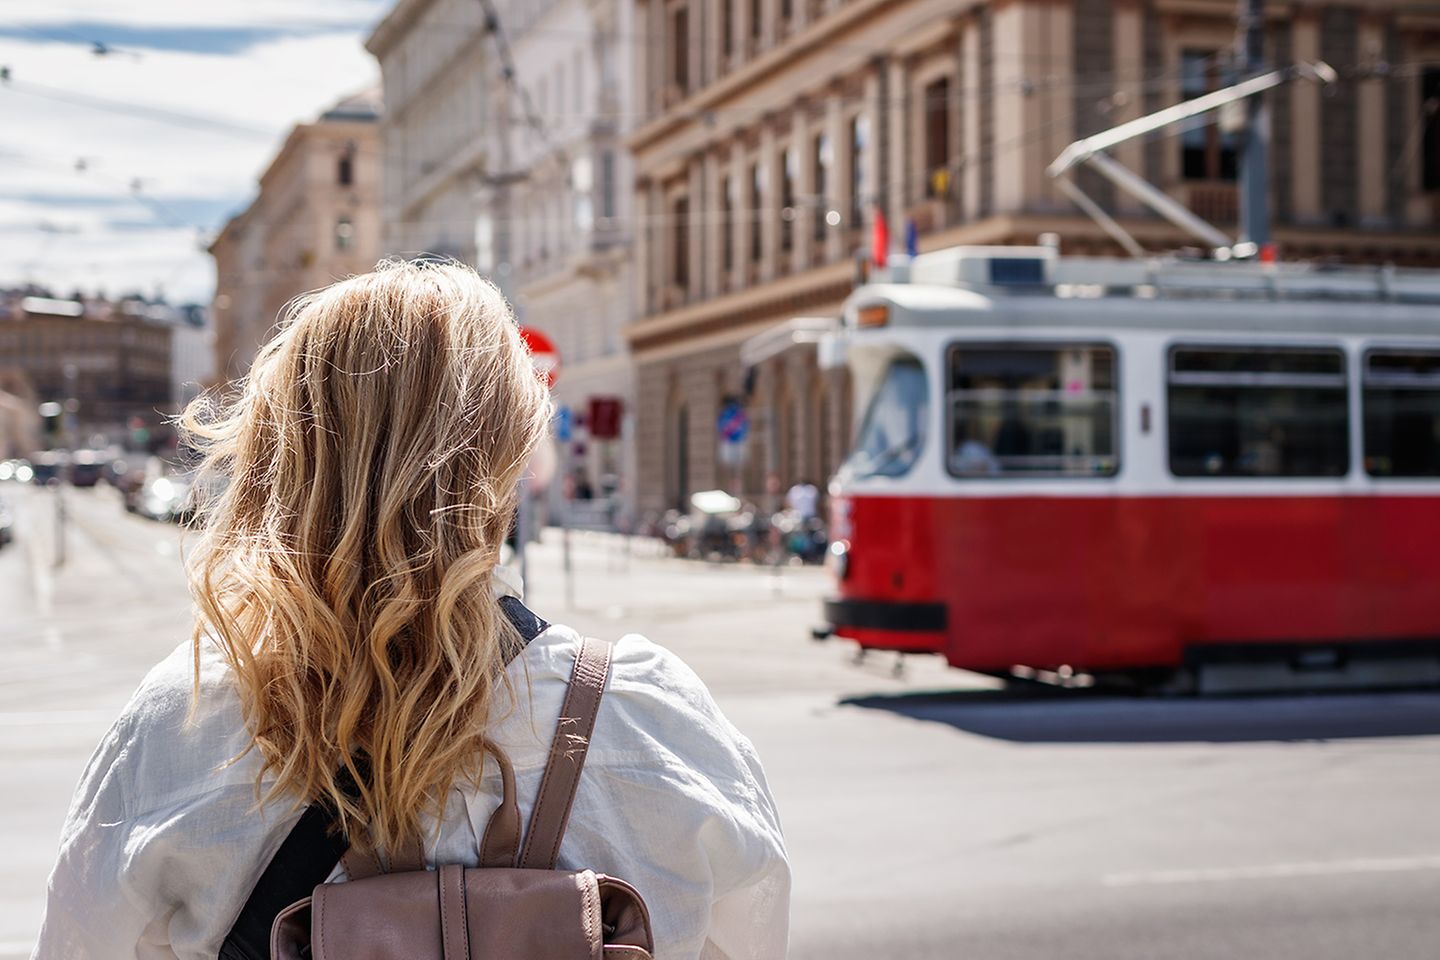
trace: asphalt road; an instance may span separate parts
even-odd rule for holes
[[[732,720],[756,742],[780,805],[795,872],[792,958],[1307,958],[1440,958],[1440,694],[1412,693],[1169,700],[1016,693],[929,660],[913,661],[898,678],[887,656],[855,665],[846,646],[807,638],[825,582],[817,570],[770,572],[661,559],[649,546],[577,534],[573,539],[574,581],[566,590],[557,535],[532,554],[532,607],[605,638],[640,631],[673,648],[703,676]],[[27,956],[43,902],[43,886],[70,791],[90,750],[147,667],[187,636],[189,609],[178,564],[183,544],[175,529],[124,515],[107,491],[70,491],[66,566],[55,571],[53,502],[48,492],[0,486],[19,509],[21,540],[0,554],[0,851],[0,958]]]

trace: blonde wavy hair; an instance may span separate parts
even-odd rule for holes
[[[418,836],[422,812],[438,813],[445,794],[459,779],[478,777],[485,754],[485,721],[520,639],[496,604],[491,585],[527,461],[547,430],[551,404],[505,301],[493,286],[461,265],[392,262],[304,297],[291,306],[277,336],[263,347],[230,403],[196,401],[180,418],[218,492],[202,508],[205,524],[187,569],[198,612],[194,638],[198,697],[200,644],[214,640],[233,672],[253,746],[264,760],[256,780],[262,803],[281,795],[331,804],[354,843],[391,850]],[[360,785],[356,796],[342,788],[342,767]]]

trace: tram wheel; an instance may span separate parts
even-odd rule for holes
[[[1194,696],[1198,688],[1197,678],[1191,668],[1150,667],[1100,672],[1094,675],[1096,689],[1142,697],[1165,697]]]

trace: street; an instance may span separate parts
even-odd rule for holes
[[[732,721],[756,743],[779,805],[794,869],[791,957],[808,958],[1416,958],[1440,955],[1440,694],[1422,692],[1205,699],[1131,699],[1078,691],[1016,690],[918,658],[896,674],[893,657],[874,655],[857,665],[850,645],[809,639],[826,579],[820,570],[719,566],[664,558],[654,544],[595,534],[573,535],[573,606],[567,605],[558,530],[532,552],[530,607],[604,639],[638,631],[675,650],[702,676]],[[89,752],[150,664],[188,637],[189,606],[180,566],[183,541],[178,529],[126,515],[110,489],[63,491],[69,516],[65,566],[55,570],[54,493],[10,484],[0,488],[17,512],[17,542],[0,551],[0,764],[6,785],[0,810],[0,958],[27,957],[44,905],[44,885],[70,792]]]

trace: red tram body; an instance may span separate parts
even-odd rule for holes
[[[1321,272],[1292,267],[1060,259],[1050,248],[960,248],[917,257],[896,281],[862,286],[847,301],[840,340],[856,384],[857,446],[831,484],[833,596],[824,607],[832,631],[867,648],[943,654],[954,667],[1001,674],[1018,667],[1091,673],[1165,671],[1196,661],[1307,655],[1329,664],[1357,656],[1418,655],[1440,667],[1440,283],[1432,275],[1353,270]]]

